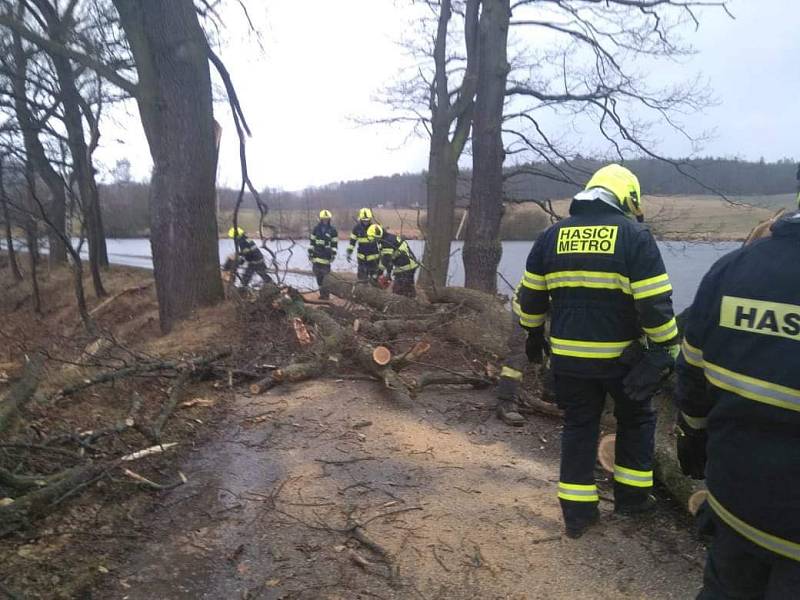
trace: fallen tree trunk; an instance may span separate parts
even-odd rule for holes
[[[12,425],[20,411],[32,398],[40,382],[44,360],[40,355],[34,355],[25,366],[21,379],[12,386],[5,396],[0,401],[0,433],[7,431]]]
[[[17,530],[34,519],[45,514],[56,504],[85,487],[103,474],[110,467],[106,464],[96,464],[92,464],[75,467],[56,477],[54,482],[50,484],[15,499],[13,503],[0,507],[0,537]]]
[[[377,287],[367,284],[353,282],[334,274],[328,274],[323,281],[321,289],[346,300],[366,305],[386,314],[395,315],[414,315],[426,312],[426,306],[410,298],[385,291]]]

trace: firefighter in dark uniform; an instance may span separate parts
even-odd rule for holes
[[[332,224],[332,213],[328,210],[321,210],[319,214],[319,222],[312,231],[310,238],[310,245],[308,253],[314,275],[320,289],[319,298],[324,300],[329,298],[329,293],[321,288],[325,276],[331,272],[331,264],[335,259],[338,248],[338,232]]]
[[[367,236],[372,241],[377,241],[381,258],[381,267],[390,279],[394,275],[393,293],[411,297],[416,297],[415,280],[415,275],[419,265],[406,240],[399,236],[391,233],[378,224],[373,224],[368,229]]]
[[[525,349],[530,362],[541,362],[546,345],[543,332],[547,311],[551,313],[549,342],[557,403],[565,411],[558,492],[568,537],[580,537],[598,518],[599,494],[594,478],[600,419],[607,393],[614,400],[617,425],[616,456],[614,478],[615,512],[629,515],[647,512],[656,506],[652,496],[655,414],[651,401],[664,377],[669,373],[679,349],[677,342],[678,331],[671,300],[672,289],[660,252],[650,231],[640,223],[643,219],[638,178],[627,169],[614,163],[596,171],[584,191],[575,196],[570,207],[570,217],[550,227],[537,240],[529,256],[519,292],[520,324],[529,331]]]
[[[714,265],[702,281],[691,310],[677,367],[678,381],[676,397],[679,404],[678,455],[684,473],[697,479],[706,478],[709,496],[699,515],[709,523],[714,536],[707,559],[701,599],[753,598],[780,599],[800,598],[800,359],[800,211],[781,217],[772,227],[772,235],[725,256]]]
[[[273,281],[267,272],[263,256],[255,241],[248,239],[245,232],[242,228],[235,228],[231,227],[228,233],[228,237],[234,240],[238,256],[238,264],[233,260],[226,261],[226,270],[233,270],[244,264],[246,265],[245,271],[241,278],[242,285],[247,288],[254,274],[258,275],[265,284]]]
[[[358,282],[367,282],[379,276],[380,266],[380,255],[377,241],[368,239],[367,230],[373,223],[373,215],[371,209],[363,208],[359,210],[358,221],[352,231],[347,249],[347,259],[350,263],[357,245]]]

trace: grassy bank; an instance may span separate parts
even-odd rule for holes
[[[691,239],[732,240],[744,238],[756,224],[771,216],[778,208],[794,208],[795,197],[792,193],[772,196],[731,197],[729,202],[715,196],[645,196],[646,219],[659,237],[665,239]],[[501,238],[505,240],[533,240],[549,223],[549,219],[538,206],[531,204],[508,204],[501,227]],[[389,229],[411,239],[421,239],[426,217],[425,209],[374,209],[376,220]],[[280,237],[305,238],[316,222],[316,211],[296,210],[284,210],[270,213],[265,222],[274,227]],[[334,210],[334,222],[342,238],[347,236],[354,223],[355,211],[350,214]],[[258,231],[258,212],[251,209],[240,210],[239,220],[242,227],[251,232]],[[562,216],[568,215],[569,200],[564,199],[553,202],[556,213]],[[222,213],[220,217],[220,232],[225,235],[232,220],[231,213]],[[456,228],[461,219],[464,209],[457,209]]]

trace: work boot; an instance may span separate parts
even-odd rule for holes
[[[599,521],[600,514],[598,509],[595,511],[590,518],[573,523],[567,523],[565,527],[565,535],[571,539],[578,539],[590,528]]]
[[[497,417],[507,425],[516,426],[523,426],[526,420],[520,412],[518,394],[519,386],[519,382],[513,379],[506,377],[501,377],[496,389],[496,395],[498,399],[496,410]]]
[[[653,512],[657,506],[657,499],[652,495],[648,495],[643,501],[637,504],[632,504],[615,505],[614,513],[622,516],[639,516]]]
[[[518,403],[514,400],[499,400],[496,409],[497,417],[506,424],[512,426],[523,426],[526,421],[523,415],[519,413]]]

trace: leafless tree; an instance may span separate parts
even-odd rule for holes
[[[410,123],[416,132],[430,137],[430,146],[426,185],[427,215],[424,231],[426,242],[420,279],[422,285],[445,286],[450,259],[450,243],[453,237],[458,180],[458,162],[469,139],[477,77],[477,31],[480,0],[416,0],[415,4],[425,9],[418,23],[419,30],[413,40],[406,41],[405,47],[418,64],[399,77],[385,92],[381,99],[395,112],[390,118],[378,120],[383,123]]]
[[[577,156],[597,153],[595,148],[584,142],[568,146],[544,126],[548,119],[567,124],[591,122],[616,161],[643,156],[668,160],[658,152],[650,131],[655,123],[671,127],[693,142],[698,142],[681,125],[680,117],[709,103],[708,91],[697,79],[667,87],[654,85],[651,74],[657,61],[673,59],[693,52],[680,38],[687,25],[700,23],[697,10],[703,7],[727,10],[723,0],[518,0],[507,4],[508,24],[519,47],[512,65],[503,65],[498,57],[489,78],[479,83],[477,97],[487,94],[484,82],[495,82],[501,69],[509,69],[505,108],[498,103],[495,95],[492,103],[476,105],[473,148],[475,154],[472,202],[464,252],[467,286],[485,290],[496,290],[496,269],[501,255],[497,237],[504,196],[498,189],[497,181],[505,178],[507,185],[519,174],[540,175],[579,185],[586,179],[574,176],[576,169],[566,169]],[[506,151],[497,155],[495,144],[489,154],[478,159],[478,121],[502,125]],[[510,153],[521,161],[533,159],[546,162],[548,169],[526,166],[503,173],[503,160]],[[679,161],[670,161],[683,176],[698,179]],[[499,40],[504,34],[503,27],[497,27],[494,34]],[[483,1],[483,12],[495,3]],[[481,114],[485,107],[492,111],[491,117]]]

